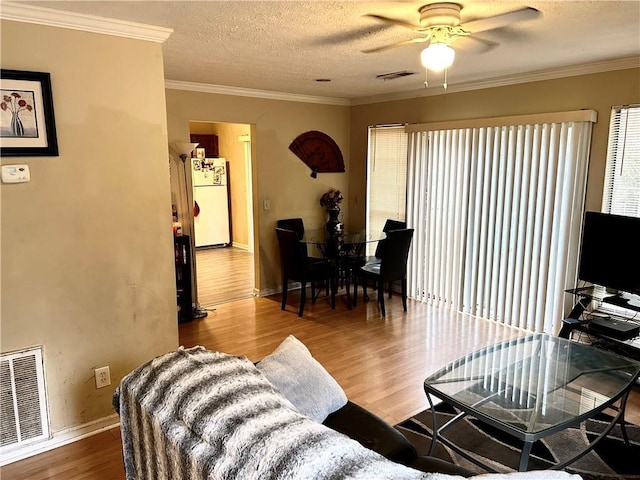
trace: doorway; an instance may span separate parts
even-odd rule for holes
[[[196,150],[202,157],[201,165],[225,165],[227,204],[216,209],[216,216],[228,211],[228,243],[208,245],[198,241],[198,229],[194,234],[196,246],[194,256],[196,271],[196,299],[201,309],[211,310],[217,305],[253,296],[255,282],[253,242],[254,238],[251,143],[251,129],[249,124],[236,124],[216,122],[190,122],[189,127],[193,142],[205,141],[200,143],[208,147],[203,150]],[[211,212],[199,211],[197,207],[193,213],[198,216],[195,221],[206,221]],[[197,198],[194,185],[194,198]]]

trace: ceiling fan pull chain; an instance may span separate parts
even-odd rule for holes
[[[444,72],[444,81],[443,86],[444,90],[447,90],[448,85],[447,81],[448,69],[445,69]]]
[[[428,69],[425,68],[425,83],[424,81],[425,88],[428,88]]]

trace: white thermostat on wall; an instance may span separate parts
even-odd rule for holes
[[[15,183],[30,182],[30,174],[28,165],[3,165],[1,168],[1,175],[2,183]]]

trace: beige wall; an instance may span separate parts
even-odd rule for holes
[[[254,206],[257,219],[256,229],[260,265],[255,287],[265,292],[279,286],[279,266],[273,229],[276,219],[297,216],[304,217],[306,225],[319,226],[324,220],[324,213],[317,205],[319,196],[330,187],[340,188],[345,195],[344,221],[352,226],[364,226],[366,187],[367,126],[375,124],[402,123],[417,123],[585,109],[595,109],[598,113],[598,123],[594,126],[587,196],[587,209],[598,209],[601,201],[609,118],[611,105],[640,102],[640,74],[638,69],[618,71],[419,98],[349,107],[328,106],[172,90],[167,90],[167,109],[170,141],[187,141],[189,132],[189,121],[207,121],[251,124],[254,156]],[[299,134],[312,129],[324,131],[335,139],[345,155],[346,174],[320,174],[315,182],[310,178],[308,168],[288,150],[289,143]],[[271,211],[262,210],[265,198],[271,200]]]
[[[248,196],[247,190],[248,186],[245,153],[245,143],[238,140],[240,135],[250,135],[250,124],[214,123],[190,122],[190,133],[209,134],[218,134],[219,148],[219,156],[225,158],[229,167],[230,216],[232,233],[231,239],[234,246],[242,248],[248,248],[249,239],[247,210]]]
[[[599,121],[594,130],[588,190],[588,208],[599,208],[601,193],[610,105],[640,102],[640,71],[636,69],[355,107],[321,105],[171,90],[164,90],[161,48],[158,44],[28,24],[1,21],[2,68],[51,72],[60,152],[60,157],[1,158],[3,164],[28,163],[33,180],[28,184],[2,185],[0,193],[1,256],[1,348],[3,352],[43,344],[53,431],[57,431],[111,414],[110,397],[121,377],[143,361],[178,346],[170,210],[171,196],[181,197],[174,174],[170,193],[167,163],[167,143],[189,141],[189,121],[250,124],[253,146],[257,284],[262,291],[277,288],[280,283],[277,245],[273,229],[278,218],[301,216],[309,228],[321,226],[327,218],[317,200],[331,186],[345,192],[344,222],[364,224],[365,167],[367,126],[375,123],[420,122],[590,108],[599,111]],[[337,142],[345,157],[346,173],[322,174],[312,180],[309,169],[287,147],[293,139],[307,130],[322,130]],[[93,368],[111,365],[113,387],[98,390],[94,388]],[[265,198],[272,202],[269,212],[262,209]]]
[[[588,178],[587,199],[587,209],[598,210],[601,204],[610,112],[611,106],[640,102],[640,69],[625,70],[528,83],[488,89],[424,97],[416,99],[389,102],[351,107],[351,155],[352,159],[350,175],[350,215],[353,222],[364,225],[365,218],[364,201],[356,205],[355,199],[365,198],[366,188],[366,166],[367,130],[368,125],[395,123],[424,123],[448,120],[454,120],[586,109],[592,109],[598,111],[598,123],[594,125]]]
[[[256,250],[256,288],[262,291],[278,288],[281,282],[277,242],[274,231],[276,219],[301,216],[308,228],[321,227],[326,220],[326,214],[319,204],[319,197],[332,186],[348,194],[348,178],[351,167],[349,148],[349,107],[325,105],[212,94],[168,89],[166,93],[169,142],[187,141],[189,137],[189,121],[209,121],[225,123],[250,124],[253,151],[254,199]],[[319,130],[331,136],[341,149],[345,160],[346,173],[321,173],[316,180],[310,177],[311,170],[287,148],[298,135],[310,130]],[[263,210],[263,202],[266,198],[272,204],[269,211]],[[348,199],[344,210],[348,210]]]
[[[1,158],[3,164],[28,163],[32,179],[30,183],[1,186],[1,236],[2,258],[1,352],[6,352],[43,344],[52,431],[57,431],[113,414],[111,397],[122,376],[144,362],[177,346],[177,332],[163,71],[161,45],[155,43],[7,21],[1,21],[1,68],[50,72],[60,154],[56,157]],[[99,390],[95,389],[93,368],[110,365],[113,385]]]

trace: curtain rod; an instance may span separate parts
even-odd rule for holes
[[[406,126],[409,124],[405,122],[406,123],[399,123],[383,124],[379,124],[369,125],[369,128],[378,128],[393,127],[397,127]]]
[[[616,105],[612,106],[612,109],[632,108],[636,108],[640,107],[640,104],[636,103],[632,104],[630,104]]]
[[[437,130],[458,129],[482,127],[497,127],[545,123],[577,122],[584,121],[595,123],[597,122],[597,112],[594,110],[585,110],[573,111],[509,116],[485,118],[462,120],[457,120],[440,122],[416,124],[410,124],[405,127],[405,132],[409,133],[414,132],[420,132]]]

